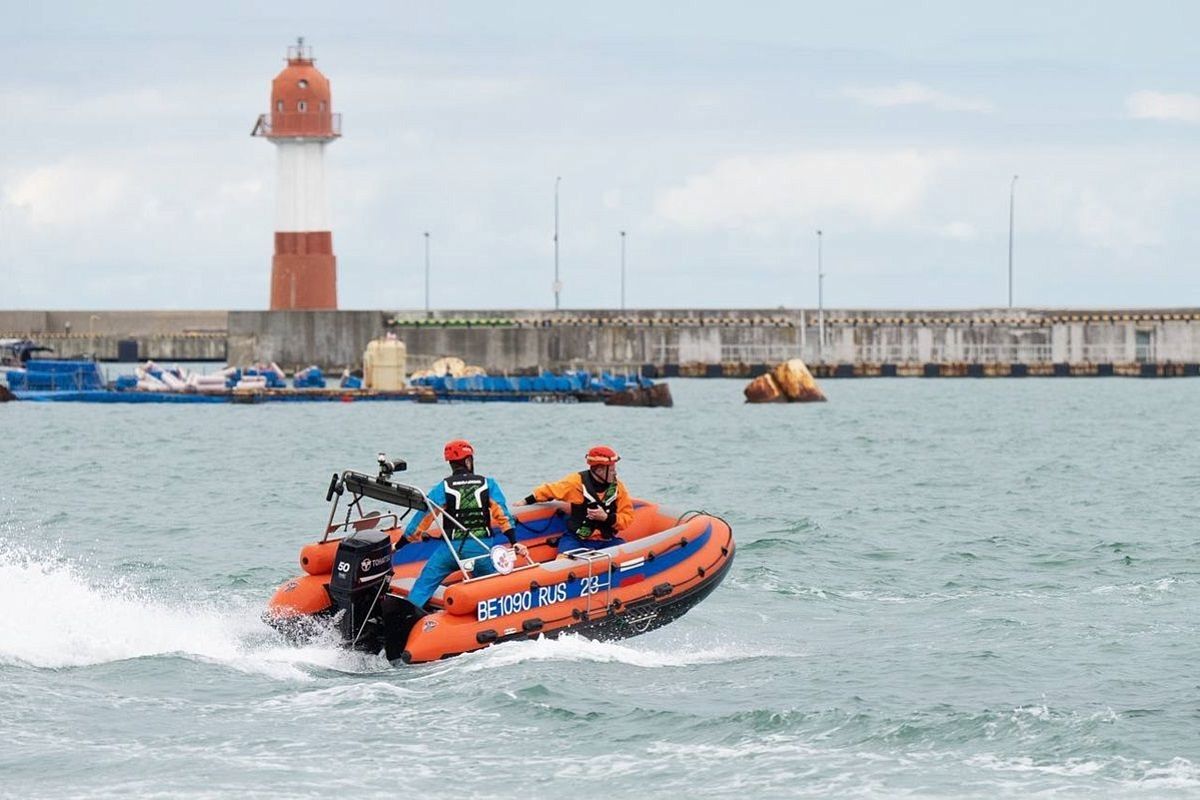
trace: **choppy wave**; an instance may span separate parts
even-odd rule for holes
[[[224,607],[188,599],[186,586],[176,587],[173,597],[137,587],[118,577],[97,578],[57,550],[41,551],[0,543],[0,607],[7,611],[0,615],[0,664],[49,669],[83,667],[154,656],[180,656],[280,678],[307,678],[313,668],[358,671],[370,668],[370,662],[339,649],[331,639],[298,648],[284,643],[259,619],[259,609],[232,605]]]
[[[698,649],[683,647],[661,650],[637,647],[622,643],[590,640],[576,635],[567,635],[556,638],[542,638],[521,642],[513,642],[461,657],[467,671],[488,670],[530,662],[545,661],[616,663],[647,669],[678,667],[734,662],[772,655],[735,646],[702,647]]]

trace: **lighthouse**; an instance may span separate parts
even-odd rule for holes
[[[333,113],[329,80],[315,67],[311,48],[301,38],[287,50],[287,66],[272,80],[270,112],[259,116],[251,135],[264,137],[277,147],[277,191],[276,222],[270,296],[270,310],[316,309],[327,310],[337,309],[336,268],[325,186],[324,147],[341,136],[341,115]]]

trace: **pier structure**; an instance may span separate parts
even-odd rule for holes
[[[818,377],[884,376],[1165,375],[1200,374],[1200,307],[1144,309],[825,310],[823,327],[813,309],[531,310],[384,311],[0,311],[0,336],[28,336],[44,342],[64,356],[92,353],[105,360],[227,361],[239,365],[275,361],[288,370],[315,364],[327,370],[359,367],[368,342],[391,330],[406,343],[410,368],[420,368],[439,356],[455,355],[496,375],[570,368],[598,369],[636,367],[651,376],[748,376],[784,359],[802,357]]]
[[[328,310],[337,308],[336,269],[325,184],[324,155],[325,146],[341,136],[341,115],[333,112],[330,82],[315,66],[311,47],[302,38],[287,50],[287,65],[272,81],[270,112],[258,116],[251,135],[265,138],[275,145],[277,154],[277,207],[270,291],[270,309],[275,310]]]

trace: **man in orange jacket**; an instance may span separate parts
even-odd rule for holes
[[[568,532],[561,537],[558,544],[558,553],[580,548],[597,549],[626,543],[618,534],[627,528],[633,518],[633,506],[626,486],[616,478],[616,466],[619,456],[611,447],[601,445],[591,448],[586,455],[587,470],[571,474],[559,481],[538,486],[523,500],[522,504],[559,500],[570,504],[570,513],[567,523]]]

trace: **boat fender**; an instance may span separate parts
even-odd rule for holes
[[[315,543],[307,545],[300,551],[300,563],[305,572],[311,575],[326,575],[331,573],[338,544],[340,540],[330,540],[330,541]]]
[[[668,582],[665,582],[654,587],[652,593],[654,597],[659,598],[664,597],[672,593],[673,589],[672,585]]]
[[[698,574],[698,576],[702,578],[704,577],[706,573],[706,569],[702,566],[701,566],[697,568]]]
[[[529,588],[531,592],[535,592],[541,587],[538,581],[535,580],[530,582]]]
[[[645,557],[645,562],[649,562],[653,561],[656,557],[654,551],[648,551]]]
[[[526,619],[522,624],[523,631],[530,632],[540,630],[543,626],[543,621],[538,618]]]
[[[487,629],[476,634],[476,641],[481,644],[486,644],[495,641],[498,637],[497,632],[493,629]]]
[[[679,543],[681,548],[686,548],[688,544],[688,539],[685,537],[680,537]]]
[[[325,579],[317,576],[305,575],[288,581],[280,587],[270,601],[268,614],[280,618],[286,618],[298,615],[314,615],[323,612],[331,606],[331,599],[327,591]]]

